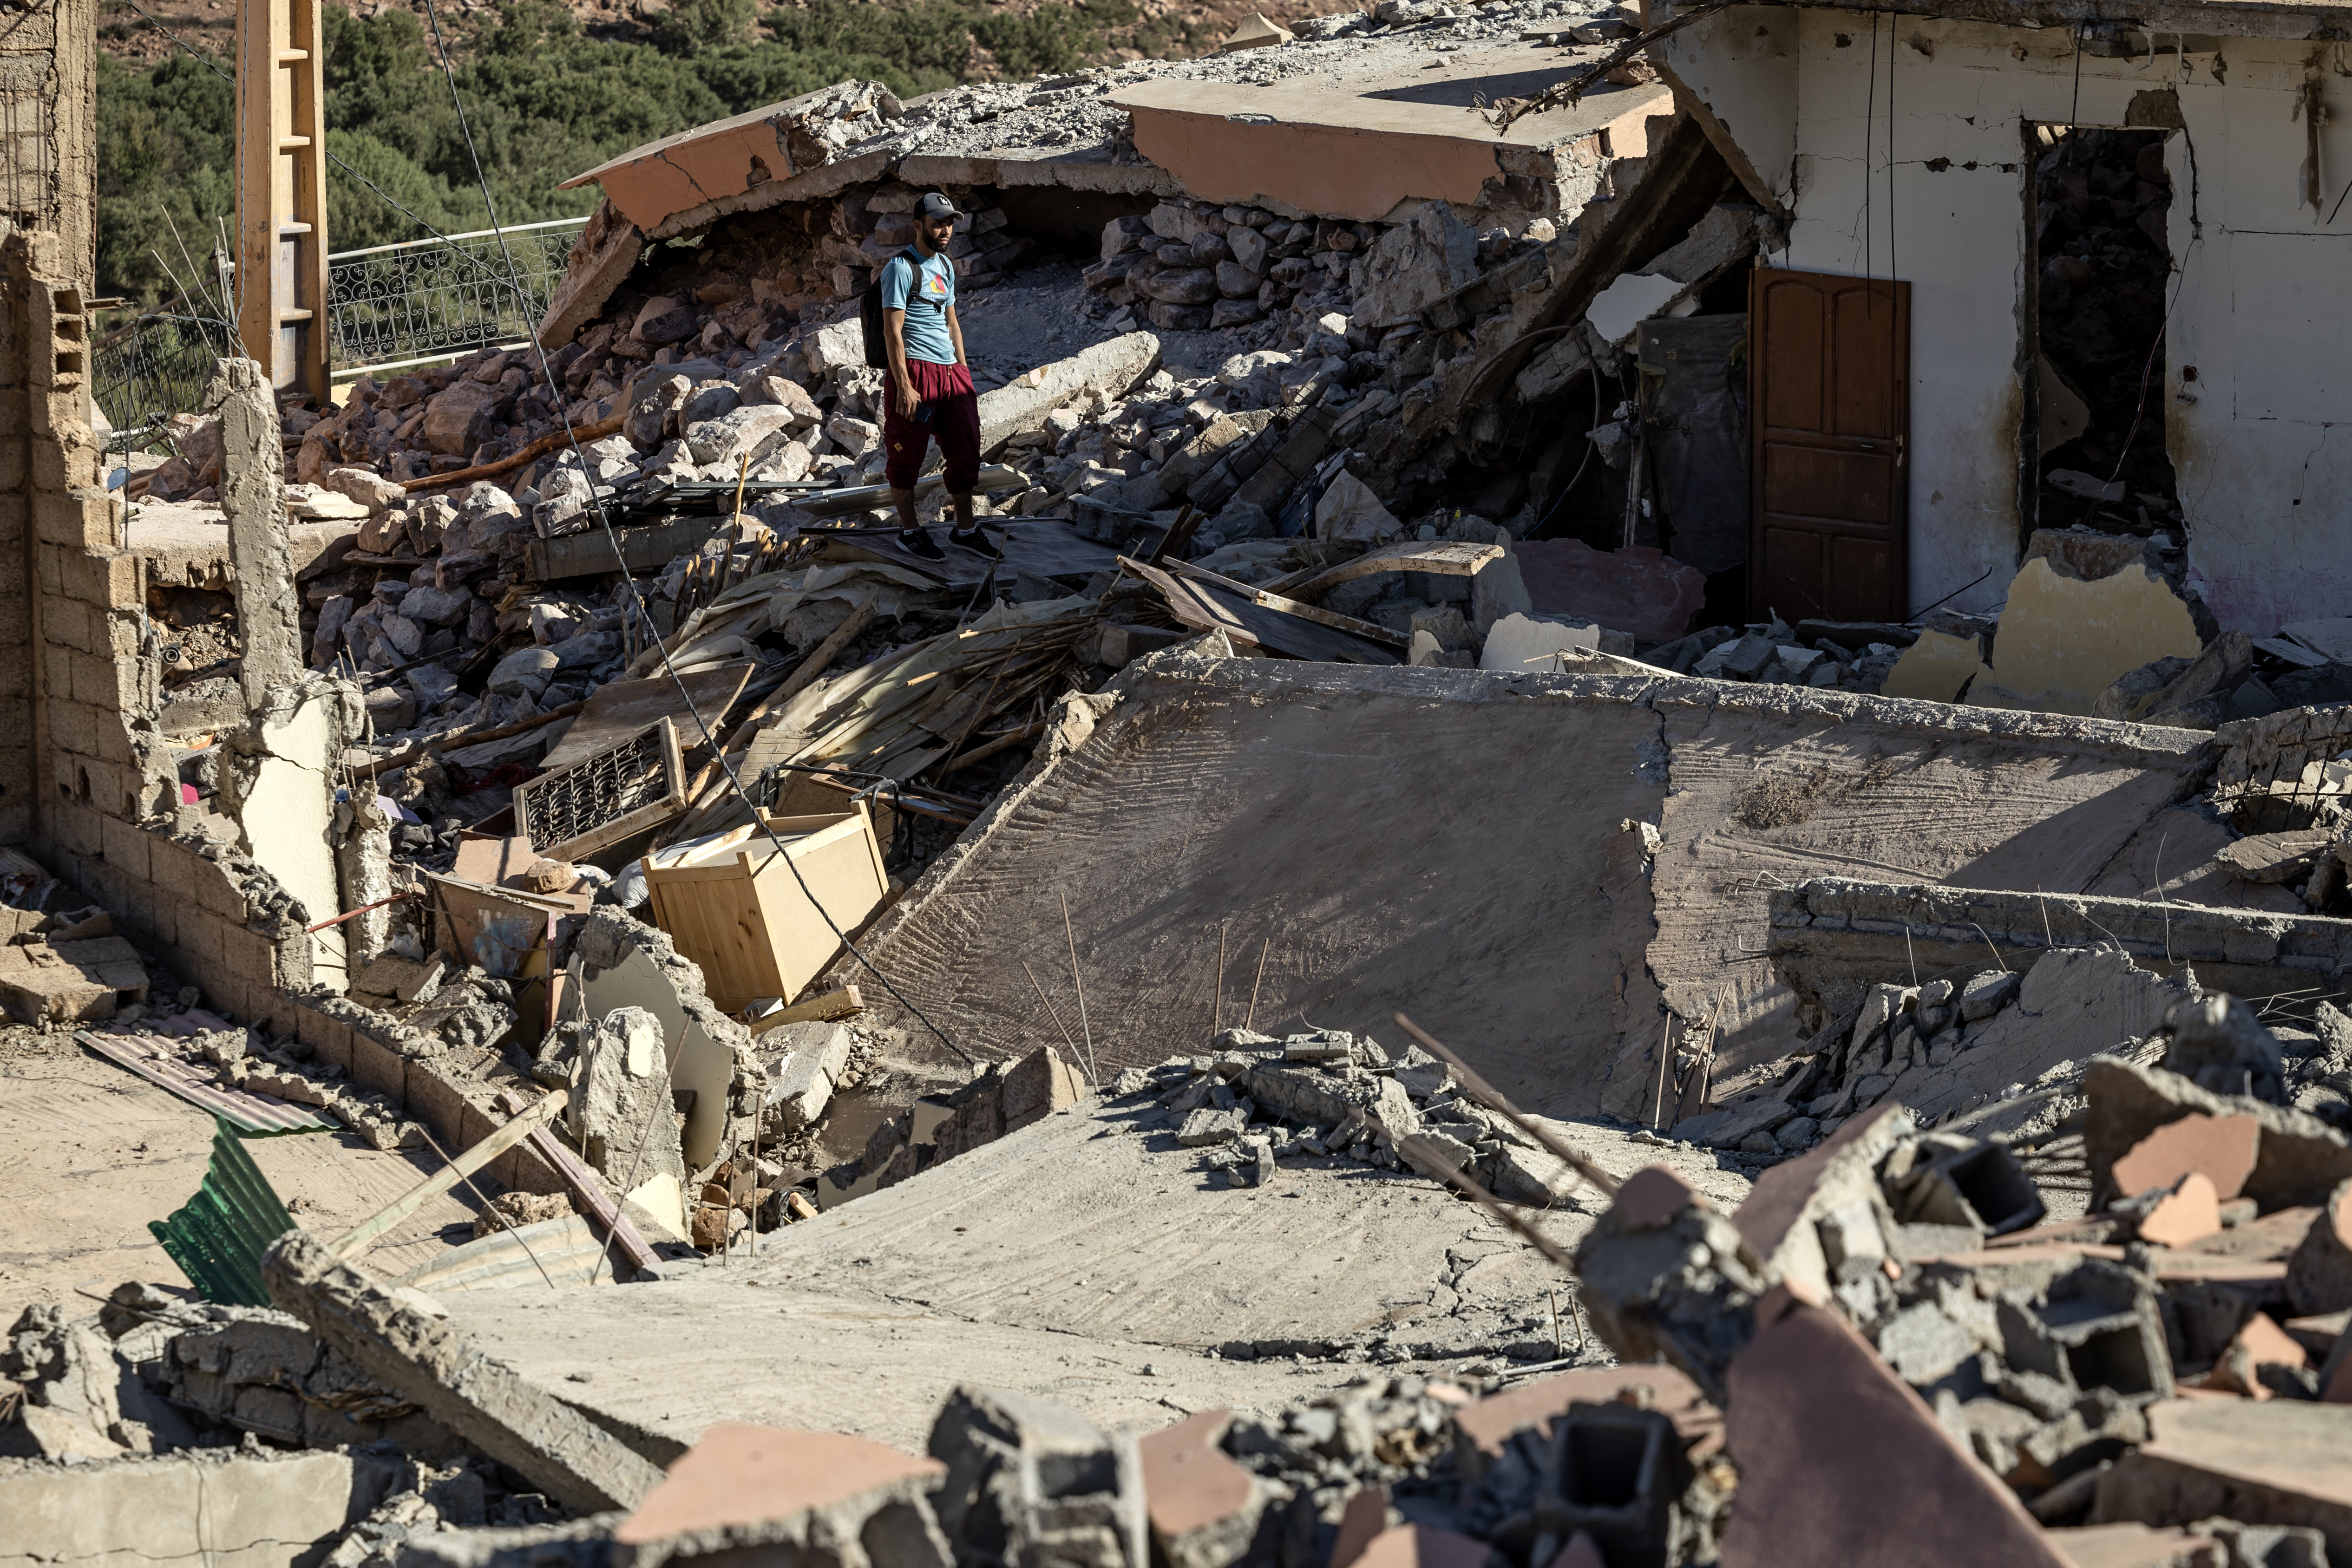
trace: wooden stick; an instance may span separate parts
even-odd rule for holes
[[[482,1211],[489,1213],[502,1229],[511,1233],[520,1230],[513,1218],[496,1207],[468,1176],[463,1183],[481,1206]],[[554,1282],[530,1248],[518,1235],[514,1239],[551,1290],[556,1288]],[[427,1129],[419,1124],[419,1131],[434,1152],[446,1163],[448,1156]]]
[[[468,483],[506,473],[553,450],[570,445],[574,438],[583,443],[619,433],[626,418],[625,412],[589,424],[573,427],[569,433],[560,430],[530,444],[520,452],[492,463],[401,482],[407,492]]]
[[[1096,1068],[1082,980],[1076,952],[1074,933],[1069,915],[1066,891],[1057,890],[1060,897],[1071,964],[1081,1019],[1090,1078],[1099,1082]]]
[[[1254,978],[1250,1001],[1244,1027],[1245,1030],[1254,1028],[1255,1009],[1267,954],[1270,949],[1270,936],[1262,943],[1261,955]]]
[[[815,679],[873,618],[877,597],[869,595],[854,608],[847,618],[792,671],[779,686],[751,710],[727,738],[722,749],[730,755],[740,749],[752,728],[770,712],[782,705]]]
[[[579,714],[586,706],[585,698],[514,723],[477,732],[457,730],[416,744],[410,750],[353,765],[351,769],[354,776],[371,778],[382,771],[404,767],[431,754],[507,737]]]
[[[562,1181],[577,1207],[605,1231],[609,1249],[617,1249],[635,1270],[645,1271],[661,1260],[622,1210],[619,1199],[607,1192],[598,1178],[545,1126],[535,1127],[526,1142]],[[510,1089],[500,1092],[497,1103],[511,1114],[524,1108],[520,1097]]]
[[[1068,1034],[1066,1027],[1038,982],[1024,958],[1021,962],[1025,974],[1045,1005],[1074,1057],[1077,1054],[1077,1046]]]
[[[937,770],[941,776],[957,771],[1043,733],[1047,727],[1045,721],[1039,720],[992,738],[940,766]]]
[[[387,1207],[329,1244],[328,1250],[339,1260],[347,1260],[435,1197],[452,1189],[461,1181],[528,1136],[563,1108],[568,1101],[568,1091],[554,1090]]]
[[[748,1026],[755,1036],[785,1024],[806,1021],[829,1021],[853,1016],[865,1009],[858,988],[853,985],[784,1008],[750,1022]]]
[[[1586,1179],[1613,1202],[1620,1185],[1597,1165],[1525,1115],[1454,1052],[1433,1038],[1400,1011],[1391,1016],[1413,1039],[1453,1070],[1463,1084],[1481,1104],[1496,1112],[1549,1152]]]

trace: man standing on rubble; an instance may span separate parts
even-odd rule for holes
[[[937,438],[944,461],[944,482],[956,517],[950,541],[993,559],[1003,556],[973,520],[973,496],[980,465],[980,427],[976,396],[955,307],[955,270],[945,252],[960,214],[942,193],[924,194],[915,214],[913,245],[885,265],[880,283],[888,370],[885,405],[886,476],[901,524],[900,544],[912,554],[932,560],[944,559],[944,551],[917,520],[913,494],[931,439]]]

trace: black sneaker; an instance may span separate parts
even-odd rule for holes
[[[925,528],[901,530],[898,536],[899,545],[908,553],[927,560],[942,561],[945,558],[943,550]]]
[[[961,529],[951,529],[949,536],[950,542],[992,560],[1003,560],[1003,552],[987,537],[982,528],[976,526],[968,532]]]

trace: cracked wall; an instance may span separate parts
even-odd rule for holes
[[[1793,1002],[1765,960],[1771,892],[1807,876],[1831,874],[1985,887],[2091,889],[2206,775],[2210,742],[2190,732],[1705,680],[1520,675],[1221,658],[1179,650],[1133,664],[1108,693],[1066,709],[1070,727],[874,930],[866,951],[914,1003],[978,1054],[1004,1058],[1085,1029],[1101,1073],[1202,1050],[1216,1027],[1336,1028],[1393,1039],[1400,1009],[1466,1054],[1507,1092],[1542,1113],[1659,1118],[1659,1051],[1695,1042],[1720,1008],[1713,1084],[1728,1092],[1801,1047]],[[1065,892],[1088,1009],[1081,1025],[1059,901]],[[920,1042],[923,1025],[873,987],[868,1005]],[[845,961],[828,982],[864,979]]]
[[[1904,278],[1913,286],[1910,604],[1985,609],[1998,603],[2020,558],[2020,432],[2026,399],[2027,124],[2182,126],[2166,141],[2174,298],[2164,361],[2152,366],[2146,417],[2165,420],[2187,528],[2191,580],[2222,626],[2267,636],[2284,622],[2335,616],[2352,580],[2352,544],[2339,499],[2352,481],[2352,444],[2332,434],[2352,402],[2352,331],[2337,304],[2352,207],[2336,205],[2352,155],[2352,118],[2323,112],[2315,131],[2297,107],[2312,63],[2341,47],[2316,41],[2146,34],[2116,23],[2078,48],[2071,30],[1753,5],[1711,16],[1660,46],[1664,67],[1723,141],[1792,209],[1788,247],[1764,260],[1800,270]],[[2352,90],[2333,67],[2317,73],[2323,106]],[[2323,174],[2322,205],[2308,203],[2307,159]]]

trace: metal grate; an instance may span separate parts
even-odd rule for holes
[[[671,721],[666,717],[617,746],[513,789],[517,828],[539,853],[559,860],[587,855],[681,812],[685,805],[685,780],[679,745]]]
[[[170,414],[194,411],[220,358],[236,353],[234,330],[226,321],[192,312],[189,301],[179,298],[107,335],[93,347],[93,395],[116,432],[141,430]]]
[[[495,230],[472,233],[331,255],[329,305],[331,330],[330,356],[339,374],[348,374],[526,337],[542,316],[567,264],[572,244],[588,220],[583,217],[509,227],[503,253]],[[521,293],[519,298],[507,272],[509,252]]]

